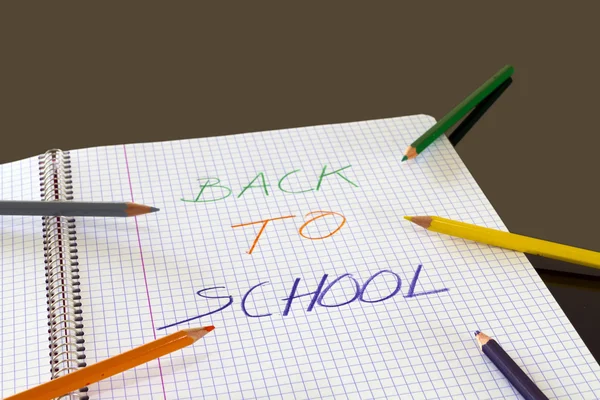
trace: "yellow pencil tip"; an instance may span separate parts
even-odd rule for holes
[[[404,216],[404,220],[405,219],[409,221],[412,221],[412,217],[408,216]]]

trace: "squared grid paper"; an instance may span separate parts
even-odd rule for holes
[[[91,399],[151,398],[156,399],[354,398],[477,399],[519,398],[516,391],[478,349],[473,333],[478,328],[496,339],[550,398],[593,398],[600,389],[600,368],[524,255],[429,232],[403,219],[403,215],[437,215],[503,230],[507,230],[447,139],[440,138],[421,157],[406,163],[399,162],[406,146],[436,122],[431,116],[415,116],[198,139],[72,150],[74,199],[84,201],[132,201],[161,208],[158,213],[128,219],[78,218],[77,228],[87,365],[184,328],[215,324],[216,329],[193,345],[88,387]],[[32,332],[27,332],[28,353],[4,339],[2,346],[3,394],[45,379],[47,354],[41,225],[37,220],[12,217],[2,236],[2,332],[21,329],[17,318],[28,314]],[[341,304],[356,296],[355,279],[361,286],[380,270],[390,270],[402,279],[399,292],[387,300],[373,303],[357,300],[339,307],[316,306],[307,312],[313,296],[293,298],[288,316],[283,314],[295,280],[300,277],[296,295],[315,292],[324,274],[329,274],[323,289],[343,274],[351,274],[332,286],[321,302],[326,305]],[[38,198],[37,180],[18,182],[38,175],[28,160],[2,168],[3,196]],[[342,213],[347,222],[336,234],[322,240],[307,240],[298,231],[317,209]],[[233,194],[215,202],[182,202],[196,197],[207,177],[218,178]],[[14,273],[24,241],[7,228],[20,220],[27,243],[33,284],[25,286],[24,275]],[[371,281],[362,299],[375,300],[391,295],[398,283],[389,272]],[[330,216],[311,223],[303,231],[306,236],[324,236],[337,228],[342,218]],[[231,228],[235,225],[292,215],[296,217],[269,222],[252,254],[247,253],[261,225]],[[262,171],[268,184],[268,196],[258,187],[237,196]],[[418,265],[422,265],[414,293],[443,289],[448,291],[406,298]],[[315,190],[325,164],[328,172],[352,165],[340,173],[359,187],[334,174],[324,177],[319,191]],[[280,191],[279,178],[298,169],[281,184],[285,190],[309,190],[296,194]],[[245,299],[246,312],[258,317],[247,317],[241,305],[247,290],[264,282]],[[212,312],[207,316],[164,329],[159,328]],[[208,188],[204,198],[228,193]],[[15,373],[28,367],[20,381]]]
[[[48,380],[51,374],[48,343],[44,258],[42,239],[42,217],[22,216],[0,216],[1,237],[0,242],[1,289],[0,300],[0,334],[2,338],[0,342],[0,396],[5,397]],[[9,163],[0,166],[0,195],[3,200],[40,200],[39,171],[37,157],[21,161]]]

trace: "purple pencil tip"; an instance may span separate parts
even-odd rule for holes
[[[477,330],[476,332],[475,330],[475,336],[476,336],[481,332]]]

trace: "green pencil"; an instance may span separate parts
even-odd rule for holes
[[[427,131],[417,139],[408,147],[402,160],[403,161],[414,158],[423,151],[449,128],[459,121],[463,117],[513,74],[514,69],[511,65],[507,65],[499,71],[465,99]]]

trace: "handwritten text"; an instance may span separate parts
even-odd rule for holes
[[[299,235],[306,239],[313,240],[321,240],[332,236],[340,230],[346,222],[346,218],[341,214],[337,212],[320,210],[309,212],[305,217],[312,215],[314,216],[304,223],[298,230]],[[334,230],[320,236],[308,236],[304,231],[308,225],[316,221],[321,218],[327,217],[328,216],[337,216],[342,218],[342,220]],[[257,244],[259,239],[265,230],[269,222],[284,219],[295,218],[295,215],[289,215],[275,218],[273,218],[234,225],[233,224],[232,228],[242,227],[251,225],[262,224],[262,225],[253,242],[247,253],[251,255]]]
[[[326,285],[329,274],[324,274],[314,290],[308,293],[298,293],[298,287],[302,278],[296,278],[293,283],[288,296],[280,300],[283,308],[282,316],[287,317],[291,312],[295,300],[304,297],[310,297],[310,302],[305,312],[311,312],[317,307],[327,308],[348,306],[356,301],[369,304],[384,302],[396,297],[401,290],[402,280],[398,274],[390,270],[385,269],[379,271],[373,275],[362,284],[351,274],[347,273],[339,276]],[[213,314],[222,312],[234,303],[234,297],[229,294],[224,295],[214,293],[224,289],[224,285],[200,289],[195,293],[204,299],[215,300],[214,309],[207,310],[196,316],[189,318],[158,328],[160,330],[203,318]],[[249,318],[264,318],[273,316],[273,310],[263,310],[259,312],[255,310],[249,310],[247,305],[250,298],[256,295],[255,290],[261,286],[268,285],[270,281],[264,281],[252,286],[241,296],[240,307],[243,314]],[[417,285],[423,265],[419,265],[403,298],[408,299],[447,292],[449,288],[444,288],[426,291],[417,291]],[[325,300],[334,287],[343,280],[348,280],[355,286],[351,297],[342,299],[336,298]],[[377,287],[373,290],[369,290],[370,287],[376,285],[375,280],[384,281],[390,287],[394,287],[391,291],[382,295]]]
[[[347,165],[343,167],[336,169],[324,165],[314,187],[304,188],[293,188],[288,183],[288,178],[294,174],[298,173],[302,170],[298,169],[285,173],[279,180],[277,187],[281,192],[293,194],[297,194],[321,190],[327,177],[337,177],[354,187],[358,187],[358,185],[345,175],[341,173],[351,167],[351,165]],[[193,198],[181,198],[180,200],[184,202],[202,203],[215,202],[226,199],[233,194],[233,189],[222,184],[220,179],[216,177],[206,177],[198,179],[200,186],[199,190]],[[250,189],[254,189],[266,196],[270,195],[269,189],[270,185],[264,172],[258,172],[254,178],[245,186],[241,190],[236,197],[239,198],[246,194]]]

